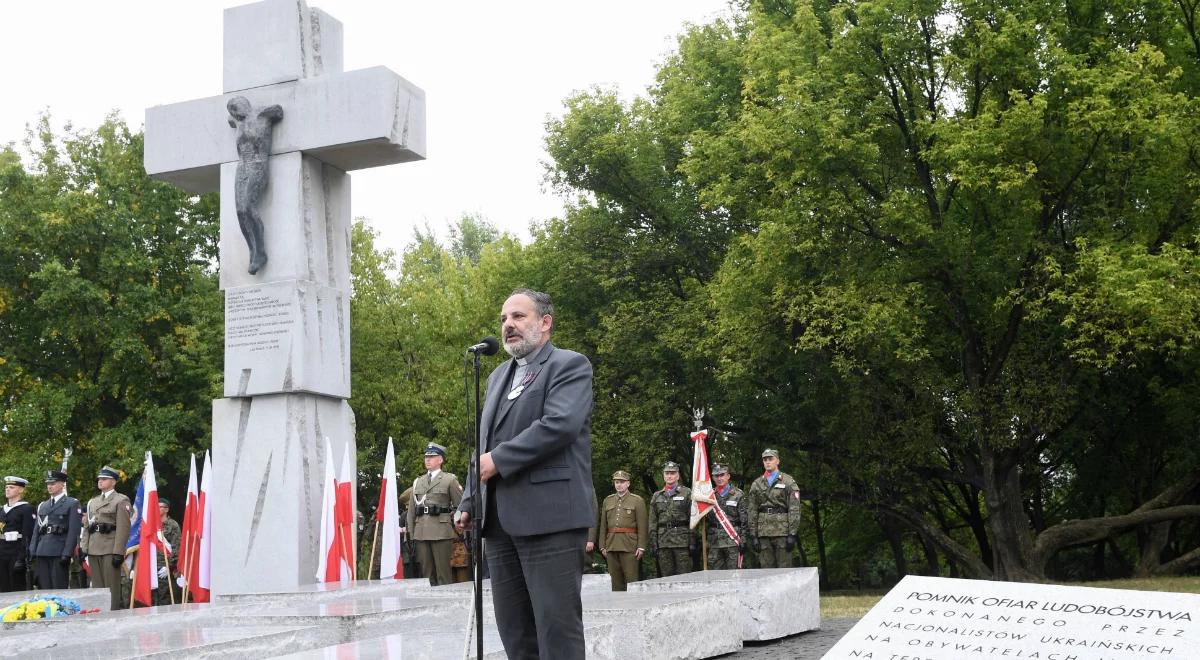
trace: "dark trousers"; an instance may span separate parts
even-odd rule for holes
[[[485,553],[489,567],[497,627],[509,660],[584,660],[585,654],[581,601],[582,563],[587,530],[582,529],[530,536],[510,536],[500,526],[498,520],[490,516],[484,534]]]
[[[68,589],[69,565],[63,565],[59,557],[38,556],[36,560],[36,569],[35,573],[39,590],[54,589]]]
[[[18,571],[13,568],[19,559],[16,555],[11,557],[0,557],[0,593],[7,592],[22,591],[26,589],[26,578],[25,567]]]

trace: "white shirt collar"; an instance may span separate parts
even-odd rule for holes
[[[429,472],[430,478],[431,480],[435,478],[440,474],[441,470],[442,469],[437,469]]]
[[[516,362],[519,366],[525,366],[528,362],[528,356],[524,357],[518,358],[514,358]]]

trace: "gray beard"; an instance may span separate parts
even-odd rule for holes
[[[536,349],[541,338],[541,334],[536,332],[536,336],[525,337],[515,344],[510,345],[507,341],[504,344],[504,350],[511,356],[515,358],[523,358],[529,355]]]

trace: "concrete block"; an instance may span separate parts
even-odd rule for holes
[[[285,116],[274,128],[272,154],[302,151],[345,172],[353,170],[424,159],[426,152],[425,92],[383,66],[239,91],[255,108],[280,104]],[[219,190],[219,164],[236,161],[235,130],[228,125],[226,103],[231,94],[148,108],[146,112],[144,165],[148,174],[198,194]]]
[[[586,593],[583,603],[585,625],[612,623],[615,629],[615,655],[620,658],[654,658],[658,660],[682,660],[712,657],[741,650],[742,646],[740,620],[729,613],[723,595],[698,593],[654,593],[630,592]]]
[[[470,657],[474,659],[474,641],[468,642],[465,630],[451,630],[437,631],[431,630],[407,631],[371,639],[365,639],[325,649],[308,651],[282,656],[287,660],[323,660],[327,658],[354,658],[358,660],[440,660],[461,655],[462,649],[470,642]],[[617,660],[614,650],[614,626],[606,624],[585,627],[586,657],[590,660]],[[499,635],[494,626],[485,626],[483,636],[484,660],[505,660],[506,656]]]
[[[107,637],[74,643],[65,639],[63,644],[37,654],[41,658],[72,660],[92,658],[111,660],[150,658],[173,659],[183,657],[194,659],[241,657],[270,657],[280,648],[318,648],[329,640],[329,632],[315,627],[281,626],[196,626],[189,623],[175,626],[161,626],[156,629],[141,630],[132,635]]]
[[[259,206],[259,212],[263,222],[268,262],[256,275],[248,274],[249,251],[236,214],[235,187],[237,162],[221,165],[220,248],[220,285],[222,289],[285,280],[306,280],[348,292],[351,288],[349,268],[351,215],[350,198],[351,188],[349,175],[314,158],[292,152],[272,157],[269,163],[269,183]]]
[[[303,0],[268,0],[224,9],[223,72],[223,91],[231,92],[342,71],[343,35],[342,24],[323,11],[309,8]]]
[[[320,583],[304,585],[292,590],[272,592],[255,592],[224,594],[217,599],[223,603],[233,604],[260,603],[270,603],[278,605],[291,605],[319,603],[351,599],[365,599],[403,596],[428,598],[431,588],[426,577],[402,580],[359,580],[346,583]]]
[[[253,592],[288,591],[316,582],[322,490],[326,461],[333,460],[336,472],[347,444],[351,461],[356,459],[353,412],[344,400],[308,394],[282,394],[214,400],[212,454],[215,478],[210,499],[215,513],[212,549],[212,587],[214,595]],[[331,441],[333,457],[326,456],[325,437]],[[350,466],[350,472],[356,475],[356,466]]]
[[[342,291],[315,283],[294,280],[227,289],[226,298],[224,393],[231,398],[284,393],[311,393],[344,399],[350,396],[349,296]]]
[[[331,602],[263,607],[243,615],[243,621],[257,622],[261,625],[315,626],[336,631],[340,643],[387,634],[400,629],[414,629],[419,627],[464,628],[468,609],[465,603],[450,599],[413,598],[403,596],[366,599],[339,600]]]
[[[817,568],[793,568],[789,569],[748,569],[703,571],[630,583],[629,593],[717,593],[722,595],[726,610],[732,597],[736,597],[742,640],[751,641],[771,640],[819,628],[821,622],[819,604],[819,582]]]

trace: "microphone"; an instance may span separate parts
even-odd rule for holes
[[[478,343],[465,349],[467,353],[478,353],[484,355],[492,355],[498,352],[499,346],[499,341],[494,337],[489,336],[484,338]]]

